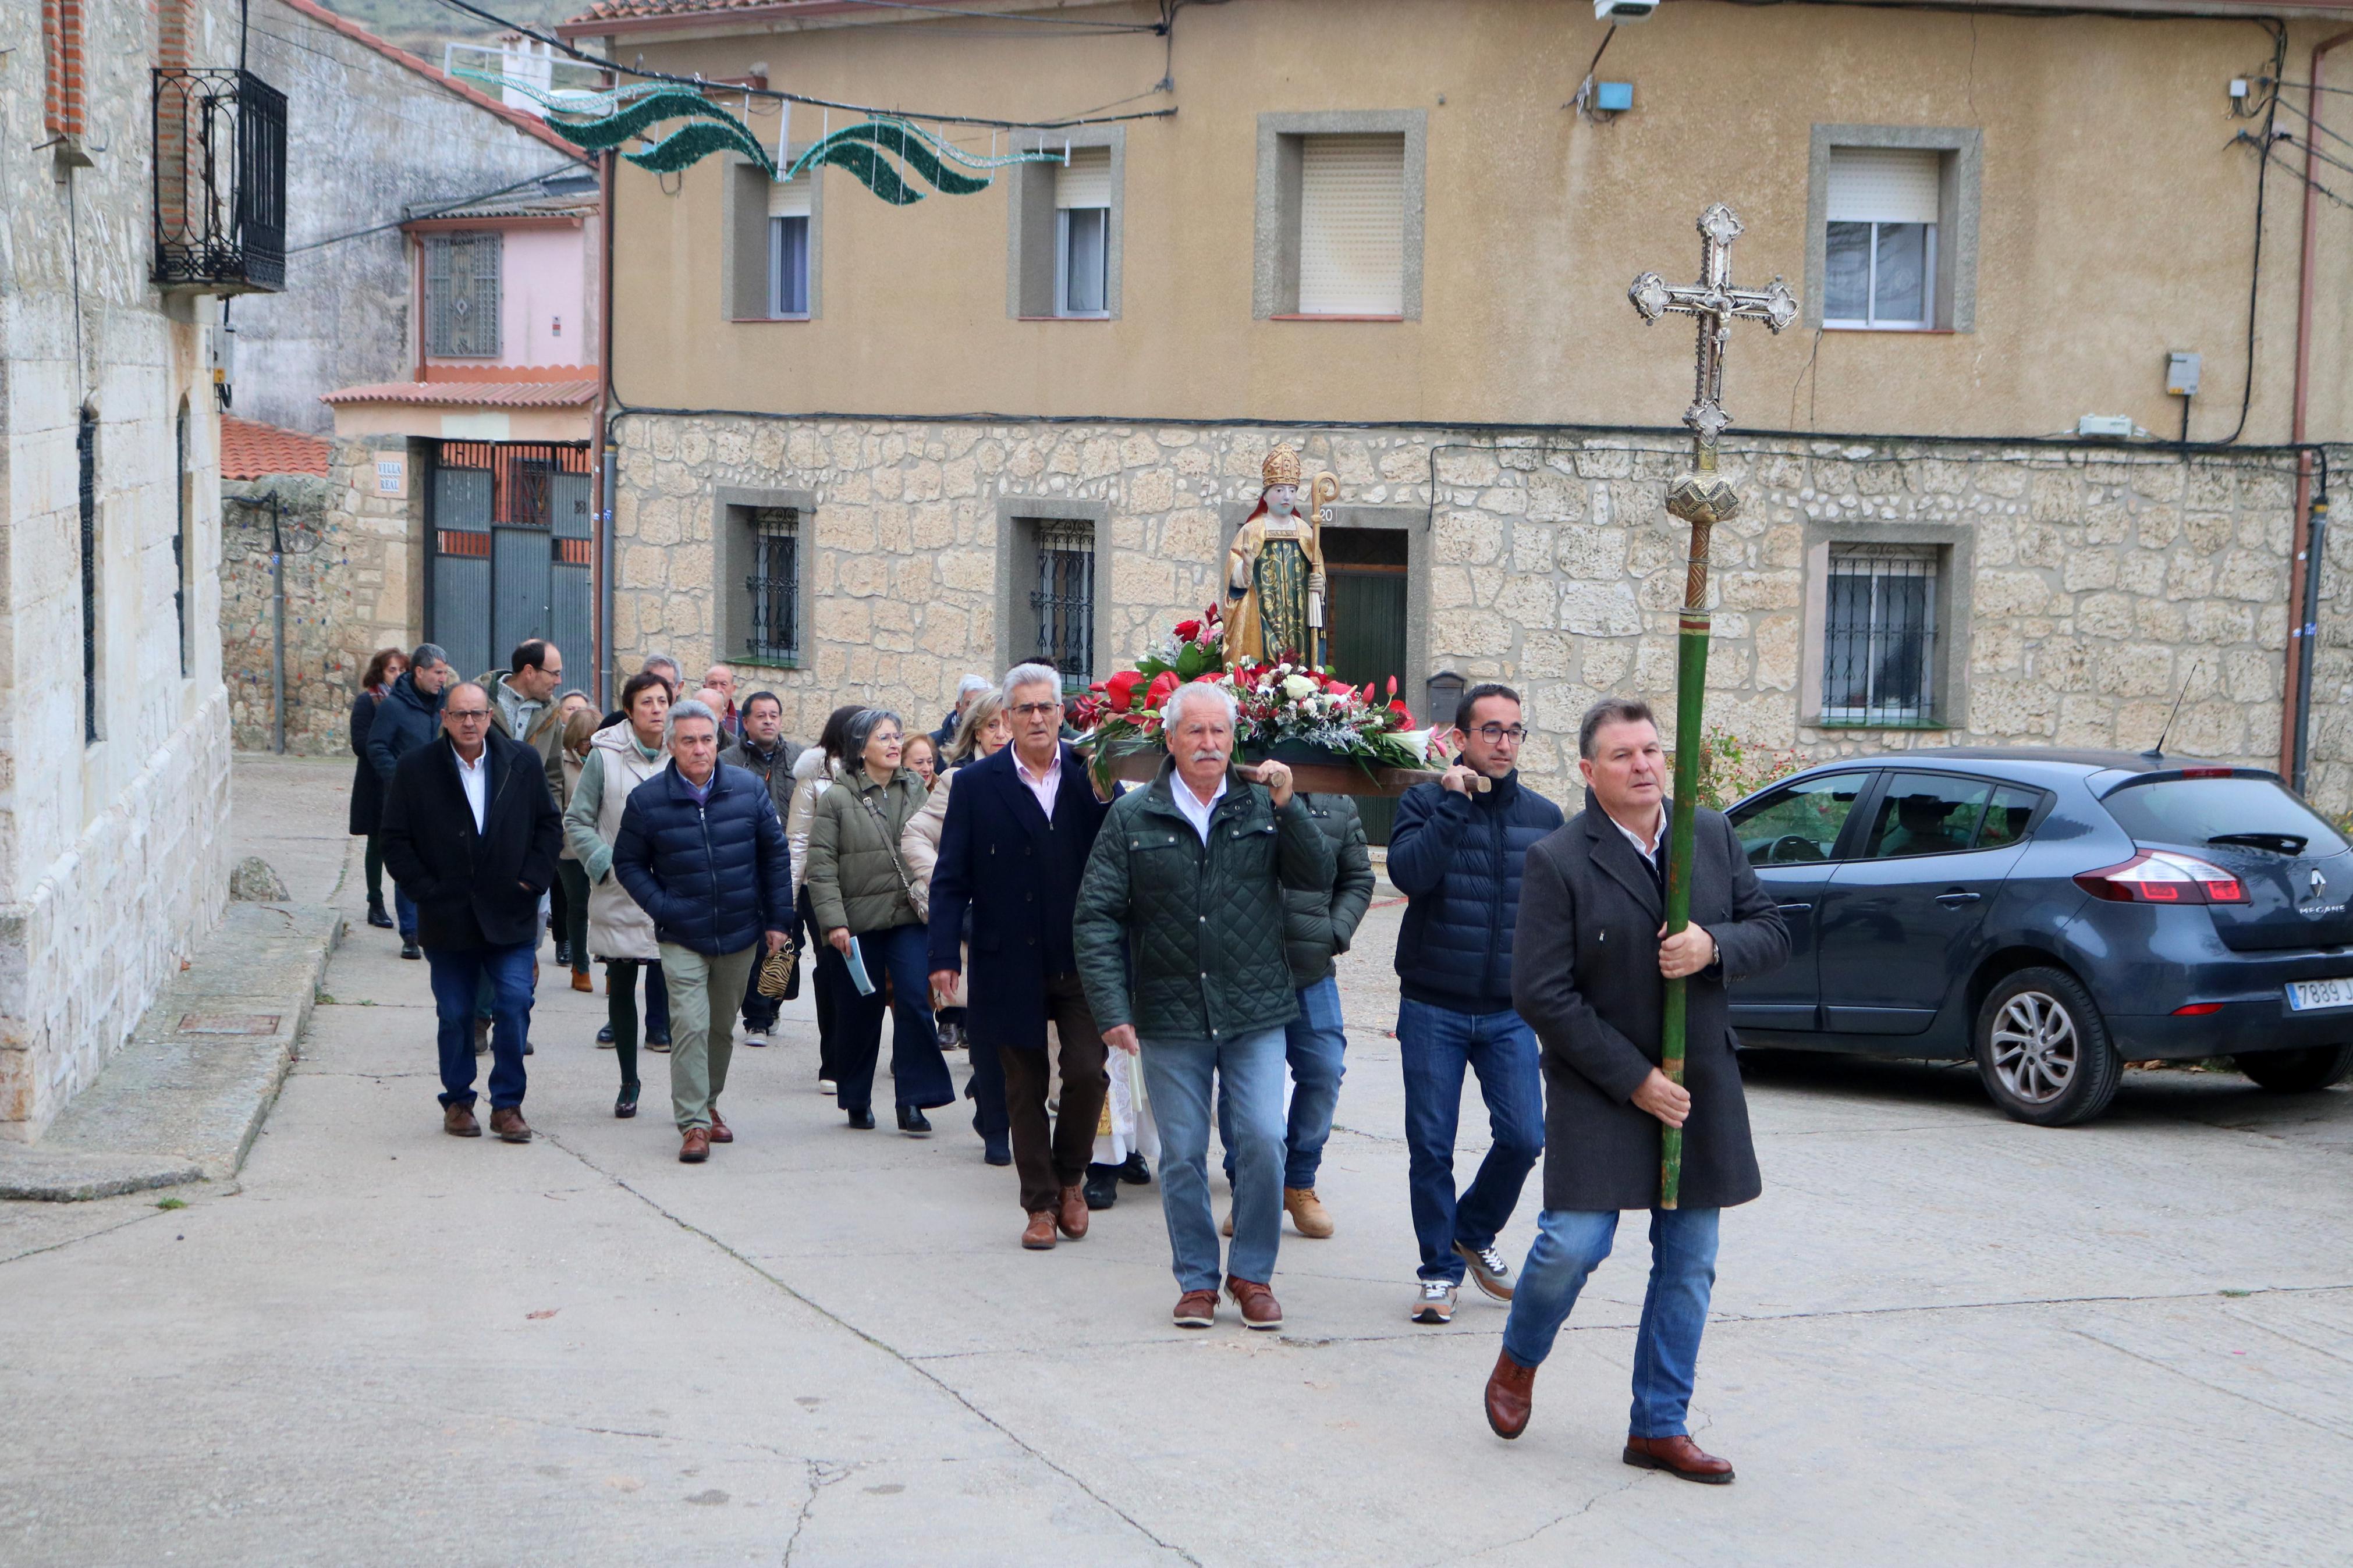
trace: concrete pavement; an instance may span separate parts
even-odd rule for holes
[[[1741,1471],[1734,1488],[1704,1489],[1618,1463],[1646,1248],[1632,1219],[1539,1379],[1531,1431],[1508,1446],[1486,1432],[1478,1402],[1503,1313],[1471,1291],[1447,1330],[1406,1321],[1412,1268],[1388,956],[1398,910],[1378,908],[1344,969],[1350,1069],[1321,1188],[1341,1227],[1330,1242],[1286,1236],[1276,1285],[1290,1321],[1281,1335],[1177,1332],[1156,1188],[1128,1188],[1084,1242],[1025,1255],[1010,1172],[989,1170],[956,1111],[930,1141],[850,1131],[814,1089],[814,1030],[797,1022],[769,1051],[739,1050],[725,1108],[739,1140],[701,1168],[678,1165],[654,1057],[638,1120],[613,1121],[614,1058],[590,1043],[603,1007],[543,968],[528,1113],[543,1136],[522,1149],[440,1134],[423,969],[361,924],[357,841],[336,852],[342,770],[239,760],[240,836],[275,838],[296,898],[329,897],[353,920],[294,1070],[237,1183],[75,1205],[0,1205],[0,1563],[2323,1563],[2347,1555],[2353,1486],[2353,1092],[2274,1098],[2231,1075],[2136,1074],[2102,1122],[2056,1132],[2003,1120],[1961,1068],[1757,1058],[1749,1078],[1767,1195],[1729,1215],[1693,1426]],[[1503,1245],[1525,1255],[1535,1186]],[[1485,1139],[1470,1113],[1459,1163],[1466,1175]]]

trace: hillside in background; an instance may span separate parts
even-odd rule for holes
[[[433,0],[319,0],[320,4],[437,65],[441,62],[441,44],[450,40],[478,40],[494,37],[501,29]],[[593,0],[474,0],[484,8],[522,25],[541,29],[586,9]]]

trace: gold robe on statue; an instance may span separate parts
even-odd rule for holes
[[[1238,531],[1229,552],[1225,574],[1224,646],[1229,664],[1281,662],[1287,655],[1296,661],[1320,667],[1325,657],[1323,628],[1311,626],[1310,579],[1323,577],[1324,566],[1315,530],[1299,513],[1279,521],[1267,511],[1261,507]]]

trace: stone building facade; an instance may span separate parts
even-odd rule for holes
[[[168,977],[221,917],[227,892],[228,727],[220,673],[217,420],[208,382],[210,301],[161,292],[151,280],[151,66],[235,60],[235,7],[48,0],[1,9],[0,124],[11,151],[0,167],[0,1139],[33,1139],[121,1045]]]
[[[1656,436],[1077,424],[767,420],[628,414],[619,422],[613,635],[620,668],[658,647],[684,658],[736,658],[743,518],[789,508],[798,531],[806,629],[794,667],[752,663],[742,683],[780,690],[793,731],[808,738],[839,701],[881,702],[929,725],[965,669],[995,670],[1029,651],[1016,628],[1026,576],[1015,554],[1025,519],[1078,520],[1094,525],[1097,679],[1210,603],[1225,543],[1258,494],[1260,460],[1280,440],[1341,480],[1337,526],[1404,532],[1409,604],[1401,690],[1424,720],[1430,676],[1505,679],[1524,689],[1534,731],[1523,763],[1537,788],[1572,799],[1576,721],[1596,695],[1632,691],[1671,709],[1684,532],[1661,506],[1683,445]],[[2145,749],[2181,699],[2168,749],[2268,767],[2276,763],[2293,490],[2292,459],[2274,454],[2178,456],[2086,447],[1743,439],[1732,436],[1725,458],[1747,497],[1743,515],[1715,532],[1711,720],[1751,746],[1808,758],[1894,746],[2005,743]],[[1916,725],[1841,724],[1823,718],[1821,659],[1829,556],[1853,546],[1894,546],[1936,573],[1940,610],[1933,714]],[[2343,720],[2353,640],[2330,630],[2316,681],[2314,796],[2333,812],[2353,807],[2353,747]],[[2353,549],[2338,543],[2322,584],[2327,627]]]

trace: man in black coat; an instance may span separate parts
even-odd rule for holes
[[[537,754],[494,731],[490,694],[480,684],[464,681],[441,693],[442,737],[409,751],[396,768],[385,797],[381,829],[385,863],[416,910],[417,931],[429,964],[437,1013],[445,1131],[459,1137],[480,1136],[475,1116],[473,1025],[477,987],[487,975],[493,996],[491,1130],[507,1142],[528,1142],[532,1133],[522,1115],[540,898],[554,879],[562,833]]]
[[[431,742],[440,729],[439,712],[448,683],[454,678],[443,649],[435,644],[419,644],[410,656],[409,668],[395,679],[372,720],[364,753],[384,788],[388,790],[400,761],[411,752]],[[417,910],[396,879],[394,906],[402,942],[401,957],[410,960],[420,959]]]
[[[1672,939],[1664,934],[1668,764],[1647,704],[1616,697],[1594,704],[1579,726],[1580,770],[1589,785],[1584,811],[1528,854],[1513,968],[1515,1005],[1541,1039],[1547,1100],[1543,1210],[1486,1393],[1487,1417],[1499,1436],[1516,1437],[1529,1420],[1533,1379],[1590,1271],[1609,1254],[1621,1209],[1650,1209],[1653,1263],[1634,1355],[1633,1401],[1623,1461],[1704,1483],[1729,1483],[1733,1467],[1691,1442],[1685,1423],[1714,1275],[1720,1209],[1752,1200],[1761,1192],[1728,1012],[1727,982],[1771,972],[1788,957],[1788,932],[1720,813],[1697,811],[1689,926]],[[1675,1085],[1660,1068],[1664,979],[1686,979],[1685,1084]],[[1684,1130],[1678,1207],[1660,1209],[1662,1130]]]
[[[1036,1251],[1051,1248],[1059,1232],[1076,1240],[1089,1228],[1083,1186],[1108,1087],[1105,1047],[1077,973],[1073,925],[1079,886],[1108,805],[1096,796],[1084,758],[1059,737],[1063,713],[1060,676],[1047,666],[1018,665],[1007,677],[1004,704],[1015,738],[994,755],[958,771],[949,800],[932,880],[927,939],[932,986],[948,993],[961,972],[967,909],[972,937],[966,1026],[976,1057],[994,1051],[1002,1066],[1010,1140],[1027,1224],[1022,1245]],[[1047,1024],[1050,1017],[1059,1036],[1061,1086],[1058,1117],[1049,1131]]]

